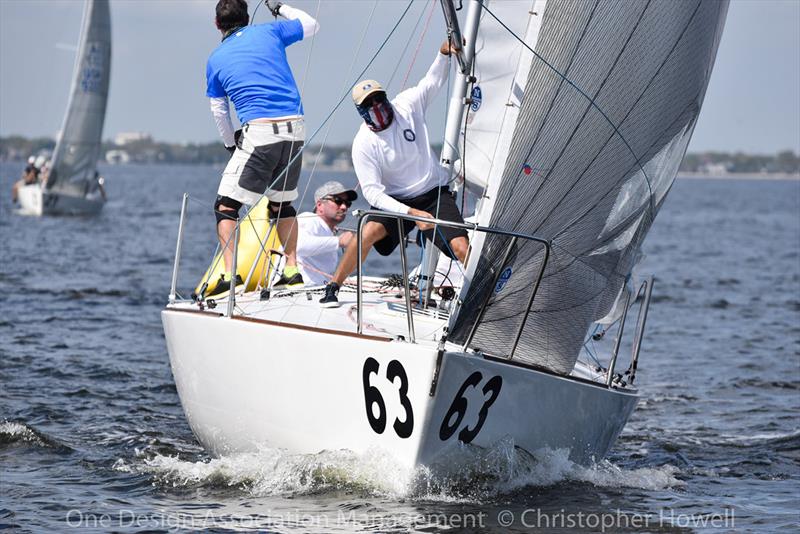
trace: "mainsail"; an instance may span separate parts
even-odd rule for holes
[[[74,196],[84,196],[97,185],[94,174],[101,147],[101,139],[109,87],[111,52],[111,30],[109,0],[89,0],[86,4],[67,111],[56,145],[46,186],[47,190]]]
[[[490,163],[479,171],[489,182],[479,216],[479,223],[552,240],[552,250],[530,314],[526,314],[532,290],[545,256],[542,243],[491,235],[473,246],[479,257],[472,264],[450,339],[503,356],[565,374],[571,372],[591,323],[609,313],[638,257],[640,246],[676,176],[703,101],[727,11],[727,2],[714,0],[583,0],[540,0],[536,2],[486,2],[478,42],[488,40],[502,28],[507,42],[512,32],[526,43],[515,75],[525,72],[526,81],[508,77],[504,94],[480,94],[483,103],[495,98],[513,110],[512,133],[506,145],[484,158]],[[465,123],[467,180],[478,181],[470,170],[470,130],[487,107],[471,111],[475,123]],[[480,88],[481,48],[475,57]],[[541,17],[541,27],[532,32],[532,17]]]

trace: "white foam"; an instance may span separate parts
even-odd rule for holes
[[[0,423],[0,433],[5,434],[12,436],[22,435],[28,437],[32,437],[36,435],[30,430],[30,428],[20,423],[4,421],[5,422]]]
[[[24,424],[15,422],[3,421],[0,425],[0,435],[4,435],[15,439],[12,441],[20,440],[42,446],[47,446],[47,443],[31,428]]]
[[[113,467],[121,472],[133,470],[153,474],[157,483],[170,485],[174,487],[196,485],[238,487],[255,496],[305,494],[344,489],[365,491],[390,496],[402,495],[410,480],[410,473],[394,463],[389,457],[376,451],[360,455],[347,451],[326,451],[313,455],[291,455],[275,449],[265,449],[255,453],[241,453],[200,461],[188,461],[172,456],[155,455],[148,457],[140,453],[140,459],[133,466],[119,459]]]
[[[442,462],[412,472],[396,464],[388,455],[376,450],[360,455],[347,451],[326,451],[313,455],[292,455],[275,449],[265,449],[256,453],[242,453],[201,461],[187,461],[174,456],[155,455],[139,452],[133,464],[119,459],[113,467],[122,472],[142,472],[151,474],[156,484],[178,487],[194,486],[233,487],[255,496],[286,496],[345,490],[392,498],[447,502],[477,502],[530,486],[547,486],[570,481],[604,487],[658,490],[684,485],[677,477],[680,471],[677,467],[669,465],[632,469],[623,469],[605,460],[591,466],[582,466],[571,461],[567,450],[543,450],[530,454],[515,447],[512,440],[501,440],[492,447],[484,449],[459,444],[450,450]]]

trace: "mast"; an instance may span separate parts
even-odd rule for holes
[[[449,108],[446,124],[446,129],[440,161],[448,170],[448,174],[452,174],[454,162],[458,153],[457,148],[460,132],[464,108],[468,103],[465,97],[468,85],[474,81],[470,74],[474,56],[475,44],[482,6],[480,0],[470,0],[467,13],[466,34],[462,35],[452,0],[440,0],[446,21],[449,37],[453,42],[465,41],[464,48],[456,56],[461,75],[451,91]],[[436,268],[440,254],[439,250],[433,246],[426,247],[425,258],[419,283],[421,295],[425,295],[425,305],[433,287]]]
[[[475,45],[482,7],[481,0],[470,0],[467,15],[464,38],[466,42],[463,50],[458,57],[461,77],[452,90],[441,157],[441,161],[451,172],[455,158],[464,109],[467,104],[465,100],[468,85],[474,80],[470,73],[474,57]],[[455,39],[459,38],[461,34],[452,0],[440,0],[447,20],[449,34]]]

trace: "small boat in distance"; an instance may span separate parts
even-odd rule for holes
[[[50,164],[37,182],[20,187],[18,193],[20,213],[31,215],[90,215],[99,213],[105,202],[103,183],[95,168],[101,151],[101,139],[108,97],[111,55],[111,31],[109,0],[86,0],[83,21],[67,109]]]

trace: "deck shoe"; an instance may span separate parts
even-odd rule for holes
[[[229,291],[230,287],[230,280],[226,280],[224,274],[221,274],[220,277],[212,291],[208,292],[204,297],[211,297]],[[240,275],[237,273],[235,284],[237,286],[241,285],[244,283]]]
[[[296,289],[304,287],[304,281],[302,276],[298,271],[290,276],[285,273],[280,277],[281,278],[272,285],[273,289]]]
[[[340,288],[339,284],[333,282],[329,282],[325,287],[325,294],[319,301],[322,307],[327,308],[332,308],[340,306],[337,296]]]

